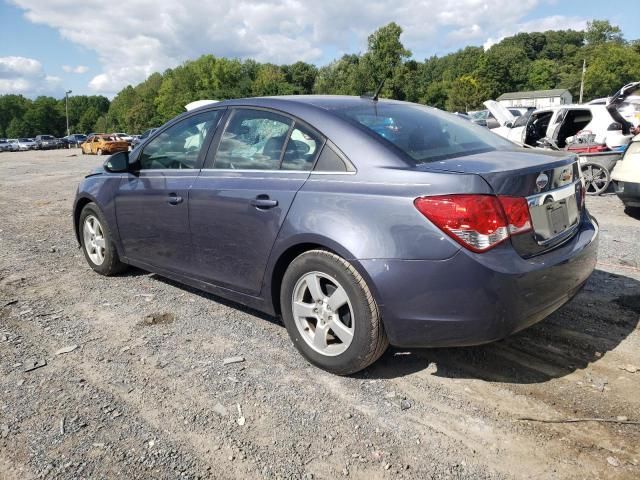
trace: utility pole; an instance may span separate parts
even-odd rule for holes
[[[69,124],[68,103],[68,95],[72,93],[72,90],[67,90],[69,91],[65,91],[65,100],[66,120],[66,124],[67,136],[69,136],[70,135]]]
[[[584,84],[585,75],[586,71],[586,59],[584,59],[583,62],[583,66],[581,80],[580,91],[579,104],[582,104],[583,100]]]

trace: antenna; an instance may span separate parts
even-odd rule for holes
[[[378,100],[379,95],[384,85],[386,78],[383,78],[373,95],[372,100],[377,102]]]

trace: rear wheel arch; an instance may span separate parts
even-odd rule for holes
[[[295,258],[308,251],[315,250],[324,250],[340,257],[352,265],[364,279],[376,302],[380,306],[380,299],[377,290],[368,273],[352,255],[340,246],[331,245],[331,242],[316,241],[311,241],[301,242],[290,246],[280,254],[271,271],[269,278],[271,282],[269,283],[270,294],[265,300],[270,301],[276,315],[280,315],[280,295],[283,277],[288,267]]]

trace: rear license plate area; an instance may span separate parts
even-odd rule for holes
[[[547,214],[549,229],[554,236],[564,232],[570,225],[570,224],[566,200],[564,200],[547,206]]]

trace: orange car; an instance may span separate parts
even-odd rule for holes
[[[114,135],[96,134],[88,137],[86,141],[80,145],[83,154],[95,154],[100,155],[107,154],[111,154],[122,151],[128,151],[129,147],[128,143],[125,141],[118,140]]]

